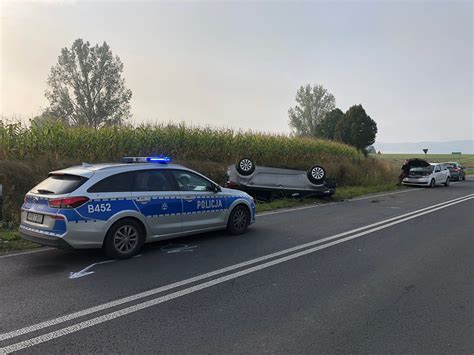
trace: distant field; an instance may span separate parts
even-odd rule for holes
[[[373,156],[391,163],[401,166],[406,158],[419,158],[424,159],[430,162],[442,162],[453,161],[458,162],[465,166],[465,167],[474,168],[474,154],[464,154],[460,155],[444,154],[426,154],[428,155],[420,154],[405,154],[374,154]]]

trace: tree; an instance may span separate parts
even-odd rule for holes
[[[366,147],[374,143],[377,131],[377,126],[375,121],[368,116],[362,106],[363,105],[353,105],[345,114],[345,120],[338,123],[336,136],[340,137],[342,141],[355,147],[360,150],[362,150]]]
[[[44,94],[51,104],[45,114],[54,117],[72,125],[88,125],[96,128],[104,125],[121,124],[127,119],[131,117],[130,108],[131,91],[125,87],[125,81],[121,75],[123,71],[123,64],[118,56],[114,57],[106,41],[101,45],[92,46],[81,39],[76,39],[70,49],[66,48],[62,49],[56,65],[52,67],[48,79],[48,88]]]
[[[323,138],[332,140],[336,139],[336,128],[339,122],[344,121],[345,117],[344,113],[338,108],[336,108],[325,115],[323,119],[319,123],[316,128],[317,135]]]
[[[289,125],[296,135],[305,136],[318,136],[317,126],[322,120],[326,114],[335,108],[335,97],[320,85],[314,85],[312,88],[309,84],[299,88],[296,95],[296,106],[292,107],[288,110],[289,118]]]

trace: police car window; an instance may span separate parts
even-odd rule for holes
[[[188,171],[184,171],[174,170],[172,172],[177,181],[178,184],[181,191],[212,191],[213,189],[212,183],[200,176],[195,174]]]
[[[62,194],[71,193],[89,179],[81,176],[66,174],[59,175],[53,174],[33,188],[31,192],[38,194]]]
[[[134,177],[133,191],[171,191],[176,190],[174,186],[173,182],[168,176],[167,172],[162,170],[146,170],[135,172]]]
[[[122,173],[113,175],[103,179],[88,189],[88,192],[127,192],[131,191],[132,181],[132,176],[130,172]]]

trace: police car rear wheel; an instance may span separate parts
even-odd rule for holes
[[[250,223],[250,214],[247,208],[243,206],[236,206],[232,211],[229,218],[227,229],[231,234],[236,235],[244,233],[247,229]]]
[[[130,258],[138,253],[141,249],[144,243],[144,234],[141,225],[133,219],[124,219],[115,223],[110,229],[105,240],[104,247],[106,254],[110,257],[120,259]]]

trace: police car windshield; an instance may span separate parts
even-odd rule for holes
[[[63,174],[65,175],[52,175],[40,183],[31,190],[32,193],[39,194],[57,195],[70,193],[77,189],[81,185],[87,180],[87,178],[75,175]]]

